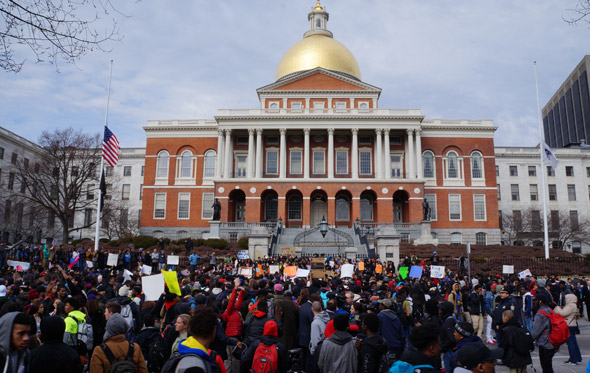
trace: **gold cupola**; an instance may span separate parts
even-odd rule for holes
[[[333,34],[327,28],[327,23],[330,16],[321,5],[319,0],[317,0],[317,4],[308,15],[308,19],[310,23],[310,29],[304,33],[303,39],[291,47],[284,55],[279,64],[276,75],[277,80],[292,73],[312,69],[318,67],[345,73],[360,80],[361,76],[360,69],[356,60],[352,53],[342,44],[333,38]]]

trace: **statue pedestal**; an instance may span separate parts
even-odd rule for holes
[[[250,259],[255,260],[261,259],[268,255],[269,244],[271,237],[266,228],[262,227],[253,227],[248,236],[248,250]]]
[[[399,258],[400,254],[400,236],[394,226],[385,226],[378,231],[375,236],[375,248],[381,262],[386,265],[388,261],[394,262],[395,268],[398,268],[400,260]]]
[[[429,244],[434,245],[438,245],[438,239],[434,239],[432,236],[431,229],[431,222],[429,221],[423,220],[425,221],[420,222],[421,234],[420,238],[415,240],[414,239],[414,244],[417,245]]]
[[[208,237],[209,238],[216,239],[220,238],[220,221],[210,221],[210,231]]]

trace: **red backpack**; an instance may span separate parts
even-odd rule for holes
[[[539,311],[537,312],[545,316],[549,319],[550,323],[551,331],[548,335],[550,343],[557,349],[560,346],[565,343],[570,336],[570,332],[565,318],[562,316],[552,311],[549,315],[544,311]]]
[[[255,352],[253,360],[252,369],[252,373],[275,373],[278,369],[278,349],[275,343],[270,346],[260,343]]]

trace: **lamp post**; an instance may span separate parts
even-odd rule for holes
[[[320,233],[321,233],[323,238],[325,239],[327,231],[328,231],[328,224],[325,218],[325,216],[323,216],[319,226],[320,226]],[[327,242],[325,245],[325,248],[327,248]]]
[[[282,217],[279,217],[278,224],[278,232],[280,233],[282,230],[283,226],[283,222]]]

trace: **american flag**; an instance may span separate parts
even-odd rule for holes
[[[105,126],[103,144],[102,155],[103,157],[111,167],[115,167],[118,161],[118,155],[120,148],[119,143],[115,135],[109,130],[107,126]]]

